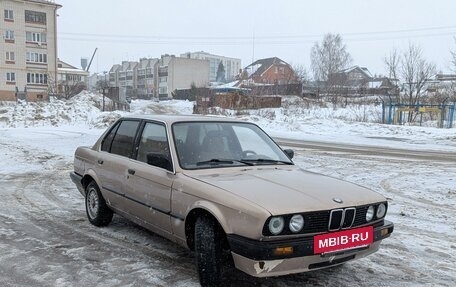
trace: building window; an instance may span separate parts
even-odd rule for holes
[[[159,81],[160,83],[167,82],[167,77],[159,77]]]
[[[14,17],[13,10],[6,10],[5,8],[4,13],[4,19],[7,20],[14,20]]]
[[[15,61],[15,56],[14,52],[6,52],[6,61]]]
[[[14,31],[10,30],[6,30],[5,33],[5,40],[14,40]]]
[[[29,23],[46,24],[46,13],[40,12],[35,11],[25,10],[25,22]]]
[[[14,72],[7,72],[6,75],[6,81],[9,82],[14,82],[16,81],[15,74]]]
[[[26,41],[28,42],[41,43],[45,43],[47,42],[47,38],[46,33],[27,32],[26,32]]]
[[[47,63],[47,54],[31,52],[27,52],[26,55],[26,60],[27,62],[40,63]]]
[[[35,73],[27,73],[27,83],[30,84],[47,84],[47,74]]]
[[[160,87],[159,90],[159,94],[167,94],[167,87]]]

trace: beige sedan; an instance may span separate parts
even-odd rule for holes
[[[387,201],[383,196],[361,186],[303,170],[292,163],[293,151],[281,149],[267,134],[254,124],[225,118],[185,116],[140,116],[120,119],[108,129],[92,147],[80,147],[75,151],[74,168],[71,178],[84,197],[88,219],[95,226],[107,226],[115,212],[150,230],[195,251],[197,271],[202,286],[216,286],[221,283],[221,267],[233,265],[240,270],[255,277],[275,276],[308,271],[333,266],[377,252],[381,241],[393,232],[393,224],[385,220]]]

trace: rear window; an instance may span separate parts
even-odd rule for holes
[[[136,133],[139,125],[139,121],[126,120],[121,122],[112,140],[109,151],[108,149],[105,150],[111,153],[116,154],[127,157],[131,157],[133,150],[134,142]],[[111,132],[105,139],[102,146],[102,151],[105,144],[108,145],[109,140],[111,136]]]

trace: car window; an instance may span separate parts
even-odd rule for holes
[[[242,125],[232,126],[237,136],[237,138],[244,152],[253,151],[257,154],[265,156],[267,158],[277,158],[276,152],[273,148],[276,146],[272,145],[259,145],[258,143],[263,141],[264,134],[260,134],[252,129],[252,126]]]
[[[117,123],[110,131],[103,140],[101,146],[101,150],[109,152],[111,148],[111,145],[120,123]]]
[[[165,126],[161,124],[151,123],[146,123],[143,130],[138,147],[137,160],[143,162],[166,169],[172,171],[171,157],[170,152]]]
[[[182,168],[187,169],[194,169],[218,167],[225,165],[268,164],[292,164],[280,148],[262,131],[255,125],[244,123],[216,122],[185,122],[173,124],[172,128],[174,136],[178,159]]]
[[[110,152],[114,154],[122,155],[123,156],[130,157],[133,150],[133,146],[136,133],[137,129],[139,125],[139,121],[126,120],[121,122],[119,126],[112,142]]]

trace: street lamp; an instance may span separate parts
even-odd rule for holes
[[[105,98],[106,96],[109,92],[109,87],[104,86],[99,89],[99,92],[103,95],[102,110],[104,113],[105,109]]]

